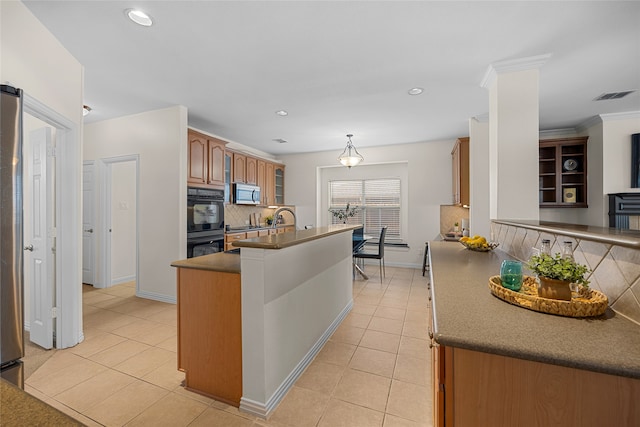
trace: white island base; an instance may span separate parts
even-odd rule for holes
[[[260,238],[243,241],[241,247],[242,361],[243,390],[240,405],[241,410],[263,418],[268,417],[296,380],[313,359],[353,306],[352,287],[352,227],[345,227],[344,231],[278,249],[265,249],[258,247],[248,247],[251,241],[260,242]],[[294,232],[303,235],[308,230]]]

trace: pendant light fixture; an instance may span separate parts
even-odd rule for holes
[[[351,141],[351,137],[353,137],[353,134],[347,134],[348,139],[347,146],[338,159],[341,163],[341,164],[350,168],[357,165],[364,160],[363,156],[359,153]]]

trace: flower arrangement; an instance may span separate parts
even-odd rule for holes
[[[589,281],[585,279],[585,275],[590,272],[587,266],[576,263],[572,258],[563,258],[561,254],[557,253],[553,256],[543,253],[532,256],[527,265],[529,269],[540,277],[545,277],[551,279],[566,281],[572,283],[582,284],[583,286],[588,287]]]
[[[357,214],[359,210],[359,206],[351,207],[349,202],[347,204],[345,209],[329,209],[333,216],[339,220],[344,224],[346,224],[349,218],[353,217]]]

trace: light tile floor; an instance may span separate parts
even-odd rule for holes
[[[135,283],[129,283],[105,289],[83,285],[84,330],[85,340],[75,347],[57,351],[26,380],[26,391],[90,426],[175,426],[274,427],[331,426],[366,427],[379,426],[388,427],[431,426],[432,402],[430,358],[427,331],[429,311],[427,280],[418,269],[387,268],[387,277],[380,282],[377,265],[370,265],[364,270],[371,276],[367,282],[357,278],[353,283],[354,308],[294,385],[267,421],[242,413],[238,409],[185,390],[180,384],[185,376],[176,369],[176,306],[135,297]]]

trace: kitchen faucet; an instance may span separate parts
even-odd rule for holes
[[[294,221],[294,228],[296,228],[296,217],[295,212],[291,209],[287,207],[281,207],[276,210],[273,215],[274,219],[273,221],[272,228],[276,228],[277,224],[277,221],[279,213],[283,211],[287,211],[290,212],[293,217]]]

